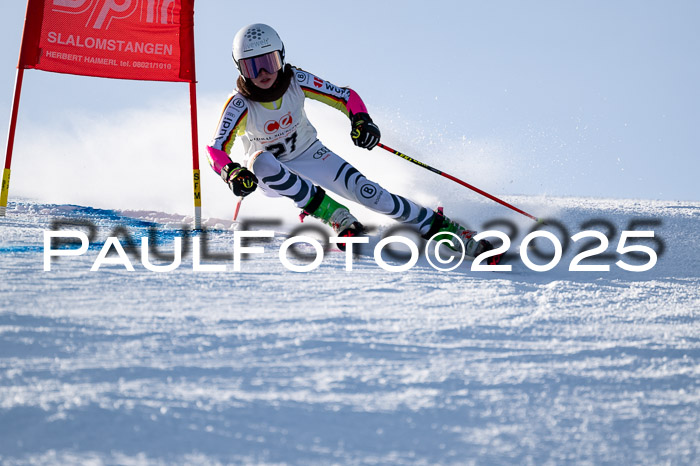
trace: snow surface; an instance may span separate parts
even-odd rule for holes
[[[139,464],[143,463],[464,464],[698,464],[700,444],[700,256],[697,237],[700,215],[700,202],[511,197],[512,203],[562,222],[573,236],[591,219],[605,220],[615,226],[606,258],[583,262],[612,264],[609,272],[569,272],[568,265],[581,246],[572,244],[556,269],[539,273],[528,270],[517,257],[512,257],[513,272],[471,272],[467,262],[453,272],[437,272],[423,259],[406,273],[386,272],[369,256],[355,257],[353,271],[345,271],[345,254],[331,249],[318,269],[308,273],[288,272],[276,255],[289,225],[277,225],[273,241],[254,243],[266,249],[234,272],[231,258],[235,223],[208,218],[207,249],[226,258],[206,264],[226,266],[226,272],[193,272],[191,253],[174,272],[158,273],[145,270],[136,255],[130,255],[135,272],[114,264],[89,272],[105,240],[121,227],[137,242],[156,224],[161,252],[170,253],[180,227],[192,219],[162,212],[118,211],[13,199],[0,229],[0,462],[6,464],[43,463]],[[96,225],[97,236],[85,256],[55,259],[50,272],[43,271],[43,235],[57,221]],[[613,264],[619,259],[639,265],[645,261],[613,254],[622,230],[641,218],[661,242],[641,242],[662,251],[654,268],[642,273],[625,272]],[[473,204],[458,214],[484,220],[495,211],[493,204]],[[504,213],[520,230],[512,236],[514,250],[531,226],[527,220]]]

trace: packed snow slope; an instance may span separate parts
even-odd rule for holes
[[[610,265],[610,271],[569,271],[569,266],[590,237],[568,245],[558,266],[546,272],[531,271],[516,254],[532,223],[492,204],[473,203],[457,214],[481,231],[499,214],[502,222],[489,227],[505,231],[512,240],[511,272],[474,272],[469,261],[449,273],[435,270],[423,257],[406,272],[387,272],[370,256],[355,257],[352,271],[345,270],[346,255],[332,248],[315,271],[290,272],[278,258],[289,224],[247,225],[247,230],[274,230],[274,239],[249,243],[265,249],[233,270],[234,235],[242,226],[209,218],[207,237],[180,229],[192,219],[158,212],[116,211],[15,199],[0,225],[0,462],[4,464],[41,463],[198,463],[565,464],[698,464],[700,444],[700,249],[698,243],[700,202],[686,202],[510,197],[508,201],[552,220],[546,229],[562,239],[593,228],[610,239],[605,255],[582,261],[584,265]],[[82,230],[92,238],[84,255],[58,258],[44,271],[44,234],[53,228]],[[161,254],[172,254],[178,235],[188,251],[177,269],[164,273],[147,270],[141,263],[138,244],[151,228]],[[658,262],[647,272],[627,272],[616,261],[642,266],[650,257],[616,253],[624,230],[653,230],[655,238],[625,242],[646,246],[658,253]],[[108,237],[119,237],[135,269],[108,263],[90,271]],[[200,262],[226,271],[193,271],[192,237],[205,241],[207,252]],[[548,241],[540,238],[535,247],[547,253]],[[539,264],[547,263],[530,248],[530,257]],[[401,259],[386,258],[389,264],[401,265]]]

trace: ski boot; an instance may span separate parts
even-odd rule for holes
[[[303,209],[300,215],[300,219],[303,223],[304,218],[309,215],[319,219],[330,226],[334,231],[338,237],[354,237],[363,235],[366,232],[364,226],[351,214],[348,209],[328,196],[322,188],[317,187],[317,192]],[[345,250],[346,243],[338,243],[339,250]]]
[[[443,214],[443,210],[440,206],[435,212],[434,218],[429,230],[422,238],[429,239],[435,236],[434,240],[439,241],[444,239],[449,240],[453,239],[449,233],[455,234],[462,242],[465,248],[465,254],[470,257],[474,258],[487,251],[494,249],[494,246],[488,241],[483,239],[477,242],[473,238],[476,232],[465,228],[457,223],[451,220]],[[496,265],[501,261],[503,254],[499,254],[488,258],[486,262],[489,265]],[[454,245],[452,241],[446,244],[453,250],[461,253],[461,249],[459,245]]]

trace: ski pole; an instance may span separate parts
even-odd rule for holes
[[[243,196],[240,196],[237,203],[234,214],[233,219],[233,221],[236,221],[238,216],[243,198]]]
[[[544,221],[498,198],[453,176],[406,155],[381,143],[376,144],[382,148],[406,160],[460,184],[494,201],[519,213],[534,220],[539,223],[544,223]]]

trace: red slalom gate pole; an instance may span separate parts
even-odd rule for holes
[[[0,216],[5,217],[8,203],[10,177],[16,125],[23,79],[24,68],[18,68],[16,76],[15,87],[10,120],[6,150],[5,162],[3,171],[2,184],[0,191]]]
[[[192,152],[193,184],[194,212],[194,230],[201,230],[201,191],[200,176],[199,161],[198,138],[197,113],[196,82],[189,83],[190,97],[191,134]]]
[[[490,199],[539,223],[544,223],[544,221],[498,198],[480,189],[453,176],[431,166],[406,155],[381,143],[377,143],[378,146],[408,161],[439,175],[449,179],[478,193]]]

